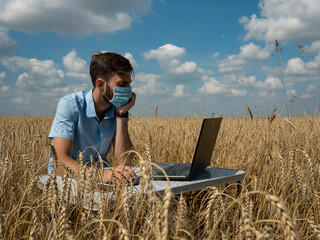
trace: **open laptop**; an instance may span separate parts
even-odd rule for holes
[[[192,163],[177,163],[167,162],[155,163],[165,171],[171,181],[183,181],[188,180],[199,173],[208,166],[210,165],[211,158],[212,154],[216,141],[219,129],[221,124],[222,118],[208,118],[203,120],[202,125],[194,154]],[[165,176],[161,170],[153,166],[153,180],[166,180]]]

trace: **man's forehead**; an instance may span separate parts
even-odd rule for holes
[[[122,82],[131,83],[132,81],[131,75],[128,73],[129,74],[118,75],[116,74],[110,79],[115,81],[118,82]]]

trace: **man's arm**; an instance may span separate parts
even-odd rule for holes
[[[133,150],[133,146],[129,136],[128,129],[127,119],[125,118],[120,117],[116,117],[116,124],[117,126],[116,131],[116,135],[114,143],[114,155],[116,160],[120,166],[130,165],[134,154],[132,153],[124,153],[131,150]],[[122,114],[126,113],[134,106],[136,98],[136,94],[132,92],[132,96],[128,104],[118,109],[118,113]]]
[[[70,139],[59,137],[53,137],[53,145],[57,154],[58,166],[53,163],[57,175],[62,175],[65,173],[65,169],[63,165],[67,166],[75,175],[80,175],[80,163],[70,157],[72,152],[73,145],[73,141]],[[115,177],[117,182],[121,182],[125,180],[130,181],[132,177],[136,177],[134,173],[131,172],[131,168],[127,167],[119,166],[112,169],[106,169],[101,171],[102,177],[102,182],[110,182],[113,176]],[[86,167],[86,176],[88,175],[90,167]]]
[[[117,117],[116,122],[117,120],[117,124],[116,135],[114,145],[115,150],[114,151],[114,156],[118,164],[122,166],[129,165],[131,164],[131,159],[133,158],[133,154],[131,153],[125,153],[128,151],[132,150],[133,146],[129,136],[127,123],[127,119],[125,118]]]
[[[75,160],[70,157],[72,152],[73,145],[73,141],[70,139],[65,138],[61,137],[54,137],[53,140],[53,145],[57,154],[58,162],[58,166],[55,165],[55,160],[54,163],[54,167],[57,175],[62,175],[64,174],[65,169],[63,165],[67,166],[71,171],[78,175],[80,174],[79,163]]]

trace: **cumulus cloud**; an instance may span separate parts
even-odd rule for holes
[[[183,56],[185,55],[186,51],[185,49],[171,44],[168,44],[161,46],[157,49],[154,49],[147,52],[143,53],[144,58],[147,59],[154,59],[158,60],[162,68],[166,68],[168,66],[173,65],[175,66],[179,64],[179,60]]]
[[[5,86],[0,87],[0,92],[5,93],[9,91],[10,91],[11,88],[9,86],[3,85]]]
[[[219,70],[219,72],[224,73],[229,72],[240,71],[244,70],[248,61],[257,60],[264,60],[270,57],[271,56],[270,52],[265,49],[261,49],[261,47],[254,44],[254,43],[250,42],[250,43],[244,45],[240,47],[241,52],[237,55],[230,55],[225,59],[217,61]]]
[[[130,62],[133,68],[137,68],[139,66],[135,60],[132,54],[128,52],[126,53],[125,53],[124,57],[128,59]]]
[[[319,70],[316,64],[312,61],[306,62],[302,61],[302,59],[298,58],[293,58],[289,59],[284,70],[284,72],[286,76],[286,81],[291,83],[306,82],[318,81],[320,78],[319,74]]]
[[[317,90],[317,89],[316,85],[309,85],[306,90],[306,92],[313,92]]]
[[[240,57],[250,60],[263,60],[267,59],[272,55],[267,50],[259,48],[261,47],[254,44],[255,43],[250,42],[250,43],[240,47],[241,51],[240,53]]]
[[[216,52],[209,57],[214,58],[215,58],[219,57],[220,53],[218,52]]]
[[[12,99],[11,102],[15,104],[25,104],[25,105],[30,103],[31,102],[27,99],[20,97],[16,97]]]
[[[231,89],[231,94],[234,96],[244,96],[248,93],[247,92],[246,90],[235,89]]]
[[[190,94],[186,94],[185,91],[185,86],[181,84],[180,84],[176,86],[173,92],[172,96],[176,98],[179,98],[188,96]]]
[[[150,10],[150,1],[146,0],[139,0],[135,1],[127,0],[120,1],[116,0],[104,0],[95,1],[94,5],[91,1],[83,0],[72,0],[68,1],[58,0],[54,1],[32,0],[9,0],[0,2],[0,22],[2,27],[14,29],[27,32],[32,32],[46,30],[61,33],[88,34],[94,32],[114,32],[123,29],[130,28],[134,16],[145,14]]]
[[[317,96],[318,91],[319,91],[317,86],[315,84],[311,84],[313,85],[310,85],[306,88],[305,93],[304,92],[301,96],[302,99],[306,99],[311,98],[314,96],[315,93]]]
[[[140,73],[136,74],[135,79],[132,83],[132,87],[134,92],[138,95],[153,95],[153,96],[157,95],[161,95],[165,94],[169,90],[166,86],[165,84],[160,81],[159,82],[160,75],[148,73]]]
[[[63,57],[63,63],[66,69],[66,75],[69,77],[80,79],[84,81],[88,81],[89,77],[88,70],[87,62],[79,57],[77,57],[77,52],[74,50],[73,50],[67,54],[67,55]]]
[[[238,21],[245,26],[244,27],[247,32],[244,38],[246,41],[251,39],[267,41],[275,41],[275,39],[282,41],[300,41],[316,39],[320,39],[320,31],[319,27],[320,21],[319,15],[320,9],[320,1],[316,0],[307,0],[303,1],[297,0],[283,0],[279,1],[269,0],[261,0],[259,4],[261,18],[254,14],[249,18],[245,16]]]
[[[1,22],[0,25],[0,56],[3,55],[10,55],[10,54],[17,46],[17,45],[16,41],[12,39],[9,35],[9,33],[8,29],[4,28],[1,27]]]
[[[4,72],[0,72],[0,92],[3,93],[8,93],[6,92],[10,91],[11,88],[10,87],[6,85],[5,81],[6,73]]]
[[[202,87],[198,90],[199,93],[204,94],[219,94],[227,92],[227,90],[226,86],[220,83],[217,79],[212,77],[204,76],[203,79],[204,83]]]
[[[240,86],[250,89],[256,89],[271,90],[278,89],[282,88],[282,84],[280,79],[275,77],[268,77],[264,80],[266,81],[258,81],[256,80],[256,76],[250,76],[248,77],[243,76],[239,77],[239,82]]]
[[[315,52],[320,52],[320,40],[316,41],[315,41],[311,44],[310,48],[310,51]]]
[[[211,71],[207,71],[201,68],[197,67],[196,62],[192,61],[188,61],[182,62],[182,59],[186,53],[186,49],[170,44],[165,45],[161,46],[157,49],[153,49],[142,54],[146,60],[151,59],[156,59],[159,63],[161,67],[164,71],[164,73],[161,77],[161,80],[165,81],[178,82],[186,82],[193,81],[201,79],[203,75],[212,73]]]
[[[246,76],[241,76],[239,79],[239,81],[240,85],[241,85],[247,88],[252,88],[256,87],[256,77],[254,76],[244,77]]]
[[[302,99],[306,99],[314,97],[313,96],[313,95],[309,93],[304,93],[306,94],[302,94],[301,97]]]
[[[61,69],[57,69],[57,68],[52,60],[40,60],[33,58],[30,59],[14,56],[2,58],[1,63],[8,69],[15,72],[23,71],[18,77],[16,85],[19,89],[26,91],[35,92],[42,88],[51,88],[62,87],[66,86],[66,82],[64,77],[64,73]]]
[[[270,90],[274,89],[278,89],[282,88],[282,84],[280,79],[279,78],[271,77],[267,77],[265,81],[263,82],[259,81],[256,83],[256,87],[262,89],[266,89]]]
[[[0,86],[3,82],[4,84],[4,81],[6,74],[5,72],[0,72]]]
[[[286,91],[286,93],[287,95],[296,96],[296,90],[294,89],[290,89]]]
[[[246,65],[246,61],[238,56],[236,55],[229,55],[227,58],[219,61],[217,61],[219,70],[219,72],[223,73],[239,71],[245,70],[244,69]]]
[[[194,62],[186,62],[182,64],[181,65],[174,68],[170,69],[170,72],[176,74],[191,73],[195,71],[197,67],[197,64]]]

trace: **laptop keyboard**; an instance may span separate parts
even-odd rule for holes
[[[166,172],[168,176],[187,176],[189,173],[191,166],[191,164],[187,163],[183,163],[185,164],[175,164],[166,168],[165,171]],[[164,175],[160,169],[153,167],[154,175]]]

